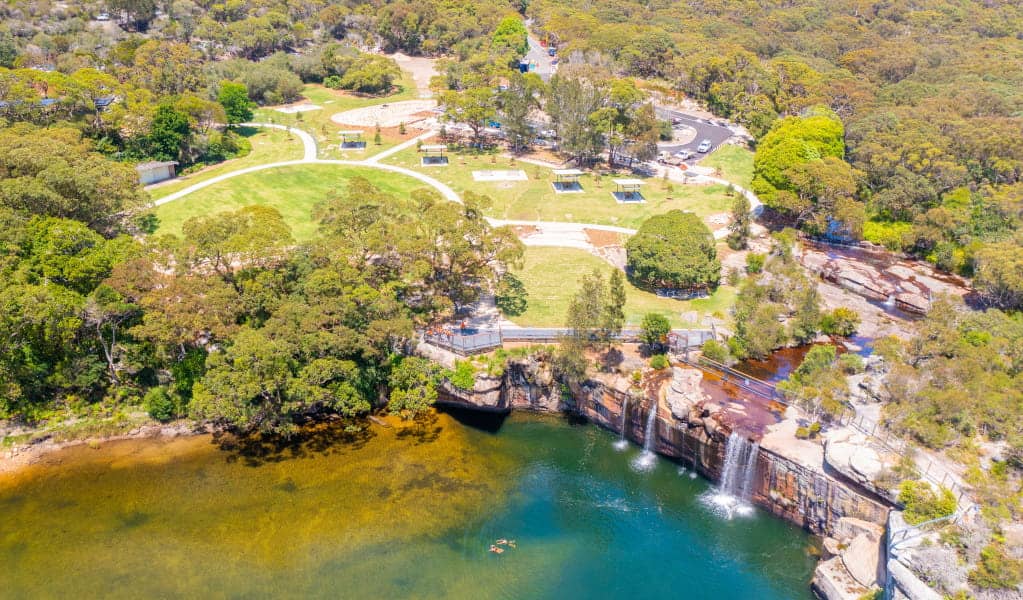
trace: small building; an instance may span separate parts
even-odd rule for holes
[[[363,149],[366,147],[366,143],[363,139],[363,130],[343,130],[338,132],[342,139],[340,147],[342,150],[347,149]]]
[[[437,145],[422,145],[419,149],[422,154],[421,166],[444,166],[448,164],[448,157],[444,154],[447,150],[447,146],[442,144]]]
[[[580,169],[554,169],[553,173],[555,180],[553,183],[553,187],[556,193],[582,192],[583,190],[578,180],[583,173]]]
[[[136,169],[139,175],[139,180],[143,185],[147,185],[167,180],[175,177],[176,173],[175,168],[179,163],[175,161],[151,161],[136,165]]]
[[[620,203],[641,203],[645,201],[640,191],[640,187],[645,183],[641,180],[637,179],[614,179],[613,182],[616,186],[616,191],[612,192],[613,197]]]

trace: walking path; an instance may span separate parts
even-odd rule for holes
[[[406,141],[391,148],[366,159],[362,162],[369,163],[377,163],[381,160],[415,145],[420,141],[424,141],[436,135],[436,131],[432,130]]]

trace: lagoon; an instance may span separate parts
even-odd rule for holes
[[[355,433],[340,423],[316,425],[289,443],[207,436],[133,440],[78,446],[45,456],[39,463],[0,477],[0,589],[4,598],[76,597],[343,598],[570,598],[807,599],[815,558],[811,536],[760,511],[730,520],[720,517],[702,501],[711,485],[661,458],[650,472],[635,472],[629,464],[640,449],[614,450],[615,434],[561,417],[514,414],[508,418],[439,411],[413,426],[394,420]],[[500,555],[487,550],[501,538],[516,541]]]

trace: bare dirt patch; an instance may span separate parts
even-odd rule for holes
[[[436,105],[435,100],[412,100],[407,101],[388,103],[350,110],[332,115],[331,119],[334,123],[358,127],[374,127],[378,125],[382,127],[398,127],[403,123],[407,124],[434,116],[431,111]]]
[[[615,232],[585,228],[584,231],[590,244],[597,248],[603,248],[613,246],[622,246],[621,234]]]
[[[432,92],[430,89],[430,80],[438,74],[436,67],[437,59],[422,57],[412,57],[399,52],[387,56],[396,61],[400,68],[411,74],[421,98],[428,98],[432,96]]]

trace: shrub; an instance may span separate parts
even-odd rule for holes
[[[161,386],[152,388],[147,392],[143,400],[144,406],[151,418],[160,421],[168,421],[172,419],[176,416],[176,406],[174,400],[168,393],[165,388]]]
[[[1009,557],[999,544],[990,544],[981,551],[979,563],[975,569],[969,573],[969,581],[978,587],[986,589],[1012,589],[1018,586],[1023,576],[1023,561]]]
[[[912,223],[906,222],[865,221],[863,228],[863,236],[865,240],[882,245],[891,250],[900,250],[907,246],[911,241],[912,227]]]
[[[512,273],[505,273],[499,281],[495,295],[496,306],[505,316],[518,316],[524,313],[528,306],[528,293],[522,281]]]
[[[900,486],[899,501],[904,507],[904,517],[908,524],[916,524],[951,515],[955,512],[957,504],[956,499],[951,490],[940,486],[937,494],[928,482],[913,480],[906,480]]]
[[[860,317],[854,310],[843,307],[840,307],[824,314],[821,320],[821,330],[826,334],[846,337],[854,335],[860,323]]]
[[[660,348],[666,341],[666,337],[671,329],[670,323],[666,317],[658,313],[647,313],[642,320],[640,338],[643,343],[651,348]]]
[[[703,356],[711,360],[727,364],[730,359],[730,354],[727,346],[715,340],[709,340],[704,343],[702,350]]]
[[[855,374],[862,373],[865,369],[865,363],[860,355],[852,353],[847,353],[842,355],[838,359],[838,363],[842,370],[847,374]]]
[[[324,78],[323,85],[331,89],[341,89],[341,78],[335,75],[331,75]]]
[[[656,370],[661,370],[666,368],[670,366],[670,363],[666,355],[662,354],[657,354],[652,356],[650,360],[650,367]]]
[[[756,274],[762,272],[766,259],[766,255],[757,253],[750,252],[746,258],[746,271],[750,274]]]
[[[815,421],[807,427],[798,427],[795,434],[798,439],[809,439],[816,438],[819,434],[822,427],[820,422]]]
[[[450,383],[457,388],[464,390],[473,390],[475,387],[475,369],[471,361],[465,360],[463,361],[457,361],[455,368],[448,376]]]

